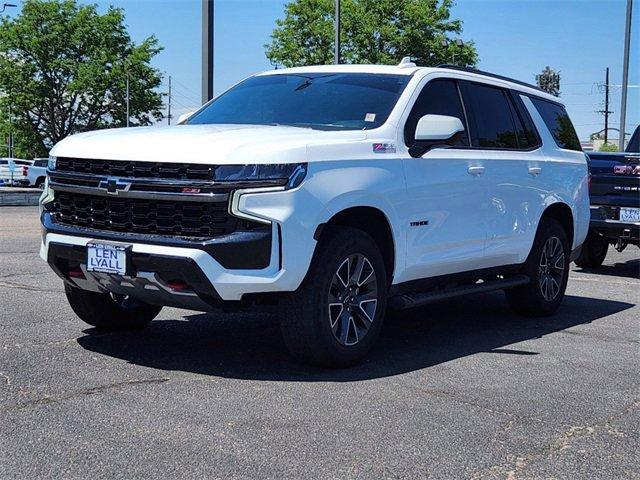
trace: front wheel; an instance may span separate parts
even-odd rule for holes
[[[569,267],[569,245],[565,231],[559,222],[550,218],[545,218],[541,222],[531,251],[523,267],[523,273],[529,276],[531,280],[529,284],[505,291],[510,306],[517,312],[524,315],[537,317],[551,315],[557,310],[564,296],[568,279]]]
[[[319,242],[311,265],[303,283],[297,291],[286,295],[281,299],[280,324],[285,344],[294,356],[306,362],[330,368],[344,367],[358,363],[372,348],[380,332],[386,307],[387,281],[384,261],[375,241],[363,231],[348,227],[326,227]]]
[[[163,307],[141,302],[128,296],[105,293],[99,293],[82,290],[65,284],[65,291],[69,304],[76,315],[85,322],[100,329],[111,330],[131,330],[143,328],[157,316]]]

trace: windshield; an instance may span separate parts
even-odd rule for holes
[[[308,74],[280,74],[251,77],[226,92],[188,120],[186,124],[235,124],[284,125],[323,129],[334,129],[357,130],[377,128],[385,122],[406,85],[410,77],[405,75],[337,73],[312,73]]]

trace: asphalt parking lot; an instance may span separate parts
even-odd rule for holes
[[[566,299],[555,318],[526,320],[511,313],[500,293],[478,295],[388,317],[378,347],[367,363],[346,371],[322,371],[293,363],[287,355],[273,316],[257,314],[226,316],[167,309],[142,333],[97,333],[79,321],[65,302],[61,282],[38,257],[39,231],[37,207],[0,207],[0,478],[458,478],[640,479],[640,250],[632,246],[621,254],[611,251],[603,268],[590,273],[573,266]]]

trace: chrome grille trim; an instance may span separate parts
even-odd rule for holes
[[[192,193],[147,191],[134,190],[120,191],[115,195],[108,192],[107,190],[96,187],[88,187],[77,185],[65,184],[50,180],[49,185],[54,191],[77,193],[100,196],[116,196],[120,198],[159,200],[172,200],[188,202],[226,202],[229,198],[229,193],[202,193],[198,194]]]

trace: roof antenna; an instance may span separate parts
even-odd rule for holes
[[[403,57],[399,64],[396,66],[399,68],[411,68],[416,67],[416,65],[412,60],[410,56],[407,56]]]

